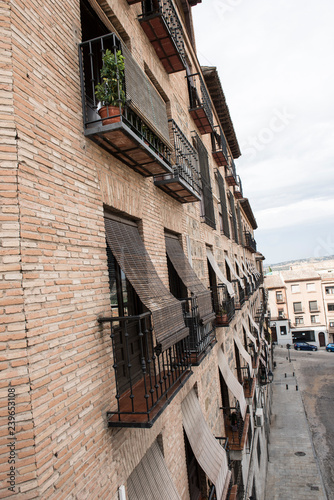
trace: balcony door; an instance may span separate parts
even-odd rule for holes
[[[201,475],[205,475],[198,463],[185,433],[184,434],[185,444],[186,458],[188,477],[190,500],[202,500],[203,498],[200,487],[201,483]]]
[[[114,322],[115,359],[117,374],[118,389],[121,395],[129,388],[130,376],[132,384],[136,383],[142,376],[141,355],[141,350],[138,326],[138,321],[131,320],[131,317],[135,316],[143,312],[143,306],[139,298],[134,289],[117,263],[110,249],[109,245],[107,245],[108,266],[111,304],[113,317],[129,318],[129,321],[124,321]]]

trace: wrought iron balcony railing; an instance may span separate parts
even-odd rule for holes
[[[234,195],[236,199],[242,199],[243,197],[242,183],[239,175],[237,175],[236,180],[237,178],[237,183],[234,187]]]
[[[210,97],[202,77],[199,73],[187,75],[190,104],[189,111],[195,122],[201,134],[211,133],[214,127],[213,122],[213,115]]]
[[[225,177],[226,181],[229,186],[237,186],[237,179],[236,168],[233,160],[231,157],[231,163],[230,165],[226,167],[226,173]]]
[[[241,367],[241,380],[240,382],[243,387],[244,391],[244,394],[246,398],[252,398],[254,397],[255,387],[255,381],[254,377],[251,377],[250,374],[249,368],[250,367],[246,366],[245,367]]]
[[[189,203],[201,200],[201,185],[198,155],[196,150],[186,138],[174,120],[169,120],[169,125],[170,135],[173,139],[174,150],[171,157],[173,172],[172,174],[166,174],[155,176],[154,180],[155,184],[181,203]]]
[[[218,284],[217,286],[211,287],[212,292],[213,296],[213,305],[216,316],[216,326],[228,326],[232,320],[235,314],[235,310],[234,297],[231,297],[227,289],[226,285],[222,284]]]
[[[187,337],[162,353],[159,345],[155,344],[152,333],[152,326],[151,313],[147,312],[137,316],[117,317],[107,317],[99,318],[99,323],[109,323],[111,332],[116,388],[116,409],[107,412],[108,424],[111,427],[151,427],[156,420],[175,395],[181,388],[186,379],[191,375],[190,351]]]
[[[185,69],[185,53],[182,27],[174,6],[172,0],[142,0],[142,14],[138,17],[143,29],[154,48],[167,73],[174,73]]]
[[[191,364],[194,365],[199,365],[207,353],[216,342],[216,337],[215,328],[211,321],[204,325],[201,323],[198,310],[197,298],[193,294],[193,296],[185,299],[181,299],[185,321],[186,326],[189,327],[189,345]]]
[[[255,253],[257,250],[256,242],[251,233],[247,231],[246,230],[244,234],[245,236],[245,247],[253,253]]]
[[[253,288],[251,284],[249,282],[246,277],[243,277],[243,279],[245,287],[244,289],[245,297],[246,300],[251,296],[253,292]]]
[[[243,305],[245,302],[245,292],[243,288],[241,286],[239,280],[232,280],[232,284],[234,289],[235,294],[234,301],[235,309],[241,309]]]
[[[250,416],[247,409],[247,412],[243,420],[238,404],[236,407],[224,407],[222,408],[224,416],[225,429],[225,433],[228,438],[229,446],[230,451],[240,451],[244,448],[246,441],[246,437],[248,429]]]
[[[226,166],[228,162],[228,156],[226,140],[221,127],[217,126],[211,134],[212,150],[212,154],[215,159],[218,166]]]
[[[172,173],[170,158],[171,154],[168,131],[167,112],[165,107],[153,86],[134,60],[129,52],[120,41],[115,34],[110,34],[84,42],[79,45],[79,52],[84,128],[85,135],[91,139],[125,164],[144,176]],[[103,57],[108,49],[113,57],[113,66],[114,76],[108,80],[100,75],[103,67]],[[112,99],[113,106],[98,101],[95,86],[99,84],[105,85],[106,92],[112,87]],[[141,89],[145,86],[145,92]],[[104,110],[105,116],[101,115]]]

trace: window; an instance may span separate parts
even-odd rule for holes
[[[309,301],[309,308],[310,312],[317,311],[319,310],[318,306],[317,301]]]
[[[293,305],[294,311],[295,313],[302,312],[303,312],[302,309],[302,303],[300,302],[294,302]]]
[[[280,326],[280,335],[287,335],[287,327],[285,326]]]
[[[320,320],[318,315],[311,315],[311,323],[320,323]]]
[[[294,284],[296,285],[291,285],[291,291],[292,293],[296,293],[300,292],[300,288],[299,284]]]
[[[327,305],[328,311],[334,311],[334,303],[330,303],[328,304]]]
[[[281,291],[276,291],[276,301],[277,303],[282,302],[283,302],[283,292]]]
[[[333,328],[334,326],[334,321],[330,321],[329,323],[329,327]]]
[[[315,283],[308,283],[307,282],[306,287],[307,292],[310,292],[315,291]]]
[[[284,310],[282,309],[278,309],[278,318],[283,319],[285,318]]]
[[[223,233],[223,234],[229,238],[230,238],[230,234],[228,216],[226,201],[226,194],[225,189],[224,180],[221,174],[218,172],[217,176],[219,191],[220,204],[219,208],[220,216],[220,222],[221,226],[220,229]]]
[[[328,294],[334,294],[334,286],[326,286],[325,289],[325,293]]]
[[[208,154],[206,149],[203,143],[197,134],[194,137],[194,145],[198,153],[202,185],[201,208],[201,217],[204,222],[214,229],[216,228],[215,221],[215,216],[212,190],[211,186],[209,165]]]
[[[301,324],[304,324],[304,320],[303,317],[295,317],[295,324],[297,325]]]

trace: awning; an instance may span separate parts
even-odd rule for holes
[[[231,474],[228,468],[228,462],[225,450],[216,439],[212,433],[204,417],[197,397],[193,388],[182,403],[183,425],[192,450],[198,463],[213,484],[215,485],[217,498],[219,500],[224,500],[227,495]],[[160,500],[160,496],[156,497]]]
[[[188,291],[195,295],[197,298],[198,309],[200,318],[204,324],[205,324],[217,317],[213,311],[212,304],[211,293],[200,280],[190,264],[177,238],[167,236],[166,234],[165,238],[167,254],[178,275]]]
[[[261,275],[254,265],[252,263],[250,266],[251,271],[257,279],[258,278],[261,276]]]
[[[248,314],[248,315],[251,323],[253,327],[257,329],[257,330],[260,337],[260,329],[256,322],[254,320],[251,314],[250,313],[249,311]]]
[[[226,285],[228,293],[232,298],[235,294],[232,284],[227,280],[227,279],[222,272],[217,263],[210,249],[207,248],[207,257],[218,279],[218,281]]]
[[[267,363],[265,359],[262,355],[261,353],[260,355],[260,360],[265,367],[267,367]]]
[[[255,287],[255,282],[254,277],[251,273],[248,268],[249,267],[244,264],[244,269],[245,271],[248,275],[251,280],[254,287]]]
[[[242,324],[246,332],[246,334],[251,341],[254,345],[254,348],[256,352],[258,349],[256,338],[254,337],[250,331],[248,326],[244,319],[242,319]]]
[[[232,274],[235,278],[237,280],[238,280],[242,288],[246,288],[245,287],[243,280],[239,277],[235,271],[231,262],[227,256],[225,254],[225,260],[229,267]]]
[[[230,368],[227,360],[221,348],[218,351],[218,365],[225,382],[229,389],[238,401],[239,402],[241,414],[243,419],[244,419],[247,410],[247,406],[242,386],[234,375]]]
[[[238,264],[239,268],[244,276],[247,280],[250,285],[251,283],[251,281],[249,275],[246,275],[248,274],[244,271],[244,267],[242,263],[242,266],[236,258],[235,260],[237,264]]]
[[[189,335],[189,329],[185,327],[183,313],[181,304],[167,289],[158,275],[150,258],[146,250],[143,242],[135,225],[125,223],[121,221],[108,218],[105,218],[106,238],[112,252],[117,262],[134,288],[140,299],[152,314],[154,330],[157,342],[161,344],[163,350],[167,349],[185,337]]]
[[[127,480],[128,500],[180,500],[180,496],[172,480],[162,453],[156,440],[136,468],[135,468]]]
[[[246,350],[242,344],[242,343],[237,335],[235,333],[234,338],[234,340],[237,345],[239,351],[241,355],[244,359],[248,365],[251,377],[253,376],[253,372],[252,359],[250,355]]]

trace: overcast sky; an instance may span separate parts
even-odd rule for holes
[[[242,154],[235,163],[242,180],[244,195],[249,199],[259,227],[254,233],[258,248],[266,257],[265,265],[292,259],[334,255],[334,0],[204,0],[193,8],[197,48],[200,63],[217,67]]]

